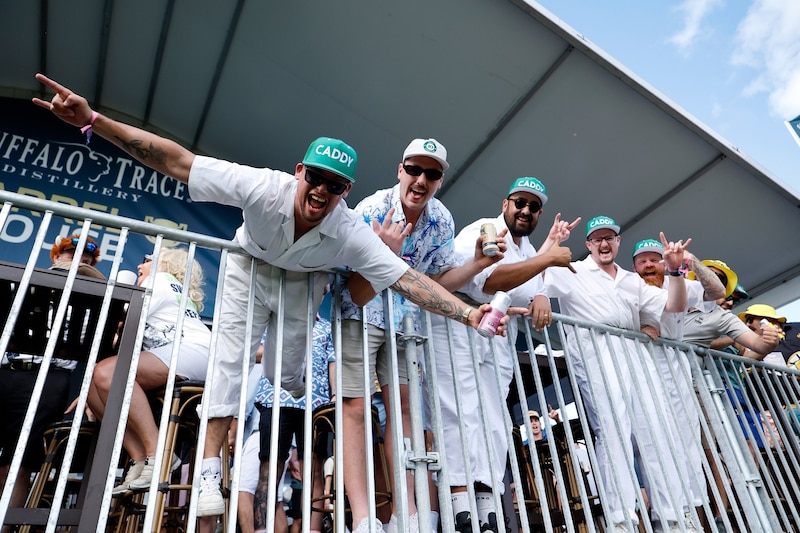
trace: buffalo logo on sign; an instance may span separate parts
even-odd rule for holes
[[[153,223],[166,227],[227,239],[231,238],[242,219],[238,209],[211,203],[198,206],[191,201],[185,184],[143,166],[123,151],[98,136],[93,136],[88,146],[79,130],[56,119],[48,112],[31,104],[28,100],[0,97],[0,189],[69,205]],[[15,208],[0,231],[4,261],[26,263],[41,221],[41,214]],[[119,243],[119,230],[93,223],[90,233],[102,250],[101,261],[96,267],[107,276]],[[50,267],[49,248],[57,239],[80,231],[80,221],[64,218],[55,218],[49,228],[37,262],[40,267]],[[134,270],[144,254],[152,253],[154,240],[132,233],[126,246],[121,269]],[[197,256],[204,269],[210,295],[215,290],[219,253],[198,248]],[[213,301],[208,301],[204,312],[213,313]],[[163,246],[174,246],[177,242],[164,240]]]

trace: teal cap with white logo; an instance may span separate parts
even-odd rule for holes
[[[592,219],[587,223],[586,230],[587,239],[592,232],[602,229],[612,229],[618,235],[620,231],[620,226],[610,217],[601,215]]]
[[[656,240],[652,239],[646,239],[636,243],[633,252],[632,257],[636,257],[638,255],[642,253],[649,252],[654,252],[660,254],[663,258],[664,250],[662,243]]]
[[[514,181],[508,191],[507,197],[516,192],[526,192],[534,195],[538,197],[543,206],[547,202],[548,198],[544,184],[538,179],[534,177],[520,177]]]
[[[351,182],[355,182],[355,172],[357,161],[357,155],[355,150],[350,146],[341,140],[327,137],[320,137],[315,140],[309,145],[302,163],[305,165],[330,171],[346,179]]]

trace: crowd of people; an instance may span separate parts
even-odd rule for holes
[[[507,316],[526,313],[537,330],[552,324],[551,299],[557,299],[561,314],[589,322],[729,351],[754,359],[774,358],[787,321],[767,305],[755,304],[739,317],[725,307],[746,294],[732,269],[720,260],[700,261],[689,252],[690,238],[671,241],[664,235],[635,244],[630,271],[619,265],[620,226],[608,215],[593,216],[585,225],[586,258],[575,262],[564,243],[579,226],[581,218],[568,222],[556,214],[538,250],[530,240],[548,201],[546,184],[534,177],[512,178],[497,216],[478,219],[456,233],[452,214],[434,195],[444,183],[449,166],[445,145],[432,138],[414,138],[402,153],[393,187],[376,191],[350,210],[344,201],[354,184],[357,152],[340,139],[321,137],[312,142],[292,174],[265,168],[253,168],[193,154],[176,143],[95,112],[85,99],[40,73],[36,78],[56,93],[51,101],[33,100],[69,124],[94,131],[151,168],[187,184],[193,202],[213,201],[241,208],[245,219],[233,240],[252,257],[233,255],[223,267],[226,296],[221,302],[215,376],[204,397],[209,413],[198,497],[198,517],[223,514],[221,450],[239,406],[243,343],[250,338],[249,366],[261,362],[263,372],[254,404],[261,418],[244,447],[250,470],[242,484],[239,513],[242,531],[265,531],[273,402],[281,400],[277,458],[280,469],[271,479],[280,479],[293,446],[303,450],[302,423],[306,386],[313,388],[314,409],[338,392],[343,410],[344,478],[354,533],[399,530],[395,507],[384,524],[368,506],[364,405],[377,390],[389,390],[391,346],[385,331],[402,332],[402,316],[416,313],[415,329],[423,329],[418,309],[431,311],[431,341],[440,386],[437,390],[448,469],[447,479],[454,515],[435,518],[432,525],[420,524],[412,476],[407,478],[409,516],[402,519],[410,532],[437,530],[439,520],[452,520],[458,533],[500,531],[497,506],[510,445],[504,423],[517,350],[504,336],[516,339],[518,323]],[[637,351],[634,340],[617,336],[593,350],[589,332],[568,330],[566,350],[573,373],[584,402],[597,453],[594,474],[606,497],[608,530],[625,532],[638,525],[636,477],[617,474],[619,468],[641,471],[657,531],[698,530],[690,509],[702,506],[706,495],[701,446],[688,446],[685,465],[660,461],[657,440],[643,424],[656,419],[667,403],[699,436],[701,414],[687,409],[695,390],[690,380],[662,378],[691,374],[689,363],[668,350],[653,350],[652,363],[618,354]],[[198,316],[203,304],[202,272],[196,262],[189,280],[184,279],[187,257],[185,249],[162,249],[139,265],[139,282],[153,289],[124,444],[131,462],[114,495],[150,488],[158,431],[145,393],[166,384],[179,309],[185,310],[177,372],[180,378],[205,379],[211,335]],[[349,271],[334,288],[341,300],[341,390],[335,392],[327,375],[332,359],[330,323],[319,319],[314,325],[314,384],[304,383],[309,298],[318,309],[335,266]],[[396,345],[401,421],[393,420],[392,397],[386,393],[386,456],[392,460],[396,446],[391,428],[399,422],[406,438],[410,436],[408,369],[402,344]],[[110,356],[95,366],[88,406],[101,419],[116,359]],[[501,292],[511,304],[495,335],[475,335],[492,312],[492,297]],[[647,398],[634,397],[634,381],[650,374],[657,386]],[[496,231],[497,250],[488,256],[482,248],[487,225]],[[285,270],[285,318],[277,320],[281,270]],[[307,487],[318,496],[323,478],[322,461]],[[391,287],[394,316],[386,316],[381,292]],[[537,411],[529,411],[534,440],[543,439]],[[740,424],[758,424],[758,414],[741,409]],[[280,505],[276,513],[276,531],[286,530],[288,523]],[[312,512],[311,532],[322,530],[321,515]],[[667,435],[681,432],[673,419],[663,430]],[[251,258],[256,260],[255,286],[251,289]],[[743,403],[741,392],[732,387],[727,394]],[[189,284],[189,301],[182,301],[183,284]],[[425,403],[425,420],[431,423],[430,403]],[[690,479],[691,495],[679,489]],[[256,307],[247,317],[251,295]],[[178,456],[164,460],[180,465]],[[631,417],[617,415],[632,408]],[[314,449],[321,458],[330,452]]]

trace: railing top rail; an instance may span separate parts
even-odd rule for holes
[[[8,202],[14,206],[38,212],[50,211],[60,217],[79,219],[88,219],[108,227],[120,229],[126,227],[137,233],[153,236],[161,234],[167,239],[185,242],[193,241],[201,246],[218,249],[226,249],[237,254],[247,254],[244,250],[230,240],[213,237],[202,234],[163,226],[121,216],[79,207],[72,206],[38,198],[2,190],[0,190],[0,203]]]

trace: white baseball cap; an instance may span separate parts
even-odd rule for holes
[[[449,167],[447,160],[447,151],[444,146],[433,138],[425,139],[417,138],[412,141],[405,150],[403,154],[403,161],[416,156],[422,156],[429,157],[435,160],[441,165],[442,171],[446,171]]]

